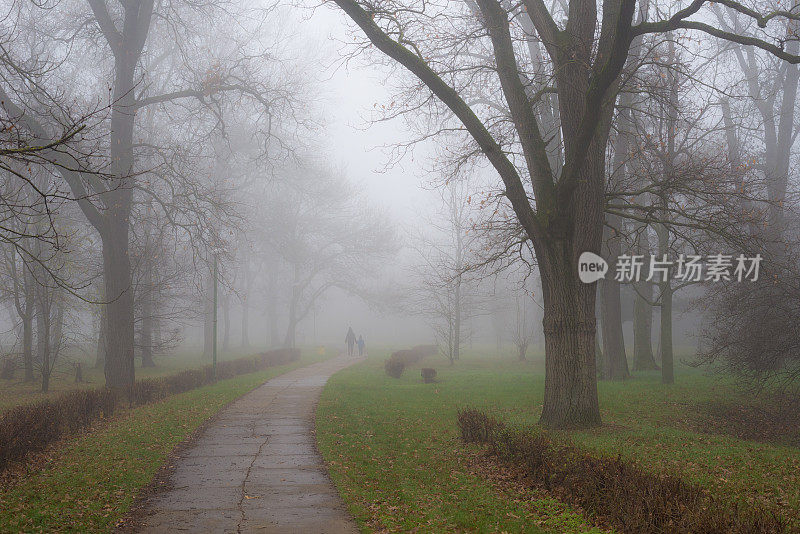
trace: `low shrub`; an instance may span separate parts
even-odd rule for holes
[[[405,368],[419,361],[425,357],[435,354],[438,349],[436,345],[420,345],[409,349],[405,349],[394,352],[387,361],[385,365],[386,374],[395,378],[400,378]]]
[[[462,441],[469,443],[489,443],[494,440],[493,435],[496,431],[502,428],[503,424],[499,421],[479,410],[474,408],[459,409],[457,416],[457,423],[459,428]]]
[[[708,534],[739,533],[787,533],[786,523],[771,513],[755,505],[745,510],[736,505],[716,498],[701,487],[687,482],[675,475],[650,473],[636,464],[617,458],[595,457],[572,446],[556,444],[544,433],[534,433],[508,429],[502,423],[478,410],[468,408],[458,412],[458,424],[463,441],[487,444],[491,454],[524,470],[531,480],[564,501],[576,505],[622,532],[631,533],[700,533]]]
[[[29,453],[41,451],[63,436],[77,433],[87,428],[97,419],[112,417],[119,402],[127,401],[130,406],[137,406],[154,402],[175,394],[181,393],[214,382],[213,366],[207,365],[202,368],[182,371],[165,377],[137,380],[134,384],[122,390],[103,388],[69,391],[49,400],[27,405],[16,406],[0,414],[0,471],[6,469],[12,462],[21,460]],[[217,367],[217,379],[224,379],[297,360],[301,353],[296,349],[280,349],[260,354],[254,357],[242,358],[219,363]]]
[[[385,370],[388,375],[393,378],[397,379],[401,377],[404,371],[405,365],[402,361],[390,358],[385,362]]]
[[[435,382],[437,374],[436,370],[432,368],[421,368],[421,375],[424,383],[431,383]]]

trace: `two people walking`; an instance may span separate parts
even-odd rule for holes
[[[348,350],[348,356],[352,357],[354,354],[354,349],[357,344],[358,347],[358,356],[363,358],[364,352],[365,344],[363,336],[359,335],[357,339],[352,327],[349,327],[345,338],[345,342],[347,346]]]

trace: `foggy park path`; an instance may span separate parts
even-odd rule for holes
[[[270,380],[230,405],[207,427],[194,444],[175,459],[169,489],[150,498],[141,516],[139,532],[255,532],[354,533],[358,530],[329,478],[322,459],[316,448],[314,430],[314,409],[324,384],[335,372],[361,360],[341,356],[286,373]]]

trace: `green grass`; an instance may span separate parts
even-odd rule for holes
[[[399,532],[416,527],[424,531],[463,529],[473,531],[523,531],[537,520],[555,533],[585,529],[586,523],[567,507],[540,507],[541,495],[526,495],[523,499],[540,499],[524,509],[533,514],[518,521],[508,513],[520,516],[521,506],[463,468],[474,449],[458,442],[455,418],[457,408],[469,405],[481,408],[512,425],[534,426],[540,413],[544,382],[541,360],[522,363],[511,360],[465,358],[451,368],[441,359],[429,359],[425,365],[437,368],[440,381],[436,384],[421,384],[418,367],[411,368],[397,381],[382,372],[383,355],[335,375],[325,388],[317,417],[319,447],[332,467],[332,475],[351,510],[363,524]],[[702,405],[728,398],[732,403],[746,400],[730,383],[693,370],[679,374],[675,386],[663,386],[657,373],[646,373],[624,382],[600,382],[599,393],[604,427],[590,431],[554,434],[557,439],[569,439],[580,447],[610,455],[627,457],[654,471],[669,470],[706,487],[728,501],[759,504],[789,519],[797,529],[800,504],[800,449],[737,439],[731,436],[703,434]]]
[[[440,364],[438,370],[443,382],[436,384],[421,384],[418,367],[414,367],[399,380],[387,377],[383,370],[384,355],[335,374],[324,390],[317,411],[318,446],[330,467],[331,475],[353,514],[365,531],[375,530],[437,532],[467,531],[488,532],[543,532],[541,527],[558,532],[582,532],[591,530],[585,520],[567,506],[547,496],[531,491],[521,494],[495,487],[471,467],[468,460],[475,449],[468,450],[458,441],[455,418],[457,408],[478,399],[507,394],[503,387],[517,383],[516,392],[523,392],[518,366],[496,366],[473,362],[468,366],[459,365],[454,371]]]
[[[304,352],[300,361],[237,377],[168,398],[163,401],[129,410],[80,437],[59,444],[44,467],[17,480],[9,487],[0,489],[0,532],[51,532],[55,531],[108,532],[129,509],[140,489],[149,483],[172,449],[229,402],[251,390],[270,378],[325,358],[318,355]]]

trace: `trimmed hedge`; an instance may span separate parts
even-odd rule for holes
[[[425,357],[435,354],[439,348],[435,345],[419,345],[409,349],[400,350],[391,354],[390,358],[385,363],[385,370],[388,375],[394,378],[400,378],[405,368],[410,365],[419,361]]]
[[[0,414],[0,471],[4,470],[13,462],[21,460],[29,453],[42,451],[49,445],[62,437],[75,434],[89,427],[94,421],[113,416],[116,408],[126,401],[129,406],[137,406],[150,403],[209,384],[214,381],[212,365],[208,365],[198,369],[187,370],[163,377],[138,380],[130,387],[118,390],[103,388],[68,391],[51,400],[41,401],[33,404],[16,406]],[[221,380],[292,362],[299,358],[301,352],[296,349],[277,349],[256,356],[221,362],[217,366],[217,379]]]
[[[561,500],[578,506],[587,513],[625,533],[745,534],[789,532],[785,522],[772,513],[757,506],[745,510],[732,503],[717,498],[700,486],[687,482],[677,475],[651,473],[636,464],[620,458],[595,457],[571,445],[556,444],[545,434],[508,429],[499,421],[476,409],[465,409],[458,412],[458,424],[463,441],[487,444],[491,454],[522,469],[534,483]]]

